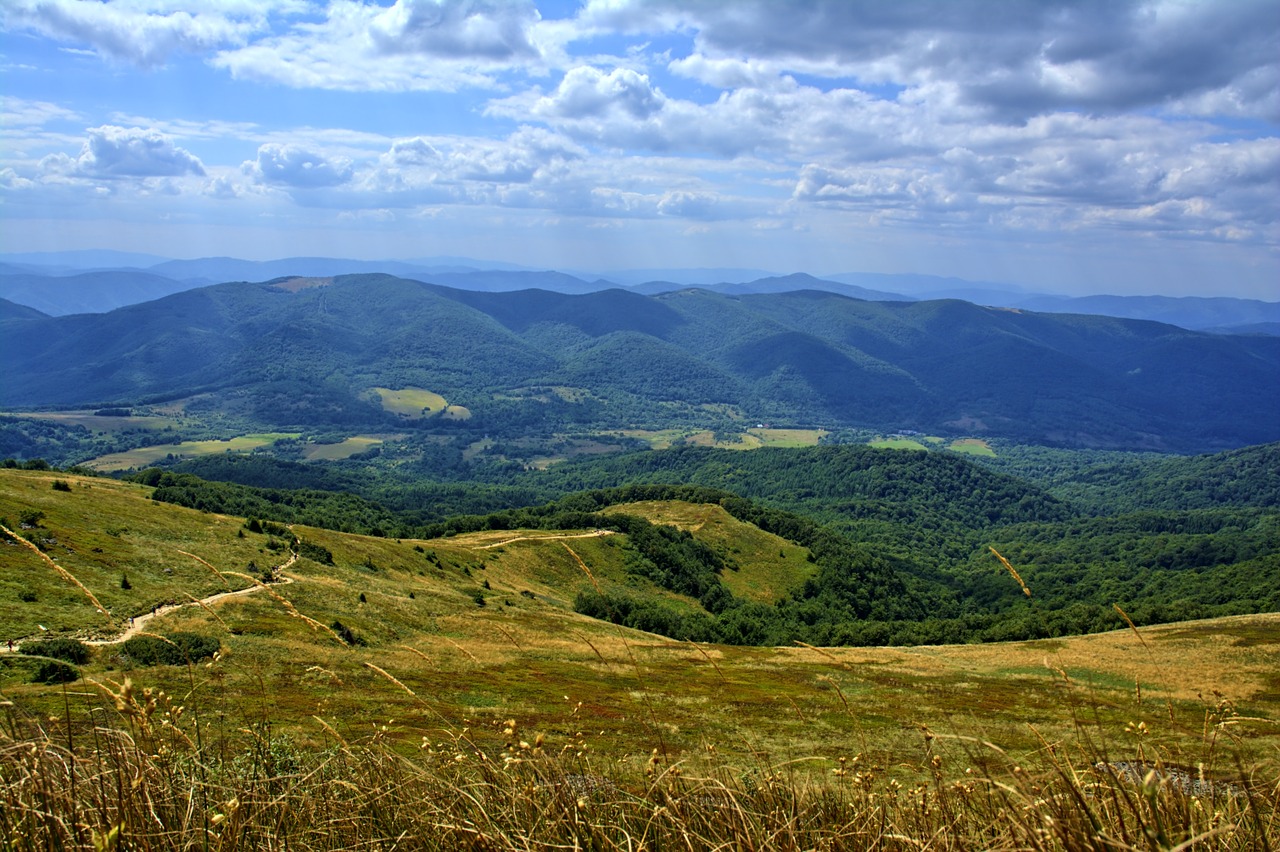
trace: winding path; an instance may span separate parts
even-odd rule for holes
[[[568,535],[532,535],[515,537],[498,542],[475,547],[474,549],[491,549],[522,541],[552,541],[557,540],[591,538],[617,534],[611,530],[599,529],[588,533]]]
[[[86,645],[99,646],[119,644],[145,631],[146,625],[152,618],[174,612],[185,607],[198,606],[203,607],[230,598],[251,594],[266,588],[265,584],[257,582],[247,588],[216,593],[201,599],[193,599],[184,603],[161,605],[150,612],[131,617],[127,628],[118,635],[112,638],[80,640]],[[291,567],[299,559],[299,554],[295,551],[286,562],[272,569],[273,574],[279,573]],[[282,576],[272,585],[285,585],[293,582],[293,578]],[[12,653],[17,653],[21,642],[34,637],[26,637],[13,641]],[[6,645],[0,645],[0,653],[11,653]]]

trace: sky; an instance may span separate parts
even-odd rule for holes
[[[867,272],[945,275],[1068,294],[1228,295],[1280,301],[1280,4],[1273,0],[1025,0],[382,0],[4,0],[0,5],[0,253],[112,248],[177,258],[318,256],[396,259],[461,256],[565,270],[683,267],[742,267],[816,274]]]

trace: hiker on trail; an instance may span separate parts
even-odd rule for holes
[[[14,647],[12,638],[7,641],[8,652],[12,652]]]

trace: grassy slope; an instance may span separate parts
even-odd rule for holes
[[[264,723],[302,743],[323,744],[333,737],[316,719],[348,738],[386,724],[385,738],[406,748],[468,726],[479,749],[501,750],[503,720],[516,719],[523,730],[545,734],[548,751],[585,742],[602,772],[617,761],[638,768],[656,747],[674,759],[694,760],[713,746],[724,759],[749,767],[762,752],[774,760],[821,758],[818,769],[855,754],[905,778],[920,772],[920,726],[993,742],[1018,754],[1073,735],[1077,723],[1104,725],[1117,758],[1153,750],[1187,764],[1204,758],[1206,713],[1233,723],[1222,731],[1251,763],[1274,775],[1280,740],[1280,678],[1273,663],[1280,639],[1280,615],[1255,616],[1061,640],[1007,645],[893,649],[727,648],[694,646],[593,621],[571,612],[573,594],[589,583],[635,586],[622,570],[627,545],[623,536],[554,537],[546,532],[489,532],[429,542],[374,539],[298,527],[297,534],[332,551],[335,566],[301,560],[287,572],[295,581],[271,590],[323,626],[339,619],[370,644],[353,649],[290,614],[277,598],[261,593],[167,614],[149,625],[151,630],[191,629],[220,636],[225,655],[209,667],[148,669],[129,673],[140,685],[157,686],[202,709],[212,738]],[[177,550],[198,554],[225,572],[284,560],[264,550],[265,535],[237,536],[240,520],[150,503],[143,487],[70,476],[71,493],[52,491],[54,474],[3,470],[0,474],[0,514],[14,521],[23,506],[46,511],[45,526],[58,540],[48,551],[120,617],[160,601],[208,594],[222,587],[213,573]],[[38,632],[34,622],[81,633],[103,625],[87,601],[24,547],[0,545],[0,623],[11,636]],[[677,523],[736,553],[743,592],[772,595],[768,536],[734,526],[714,511],[685,504],[635,504],[627,510]],[[25,684],[11,659],[0,671],[0,698],[13,701],[19,714],[54,712],[62,700],[60,689]],[[105,648],[85,671],[88,681],[119,681],[121,661]],[[35,604],[18,602],[15,589],[25,584],[38,592]],[[802,567],[802,553],[787,552],[781,563]],[[119,589],[119,572],[127,568],[134,589]],[[75,687],[92,704],[97,691]],[[1141,722],[1149,733],[1122,733]]]

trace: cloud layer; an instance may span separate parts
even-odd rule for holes
[[[571,216],[590,228],[622,227],[626,222],[681,223],[679,235],[714,233],[751,244],[853,228],[937,240],[940,233],[1014,242],[1133,238],[1248,247],[1251,264],[1275,264],[1280,244],[1280,16],[1272,0],[991,3],[987,0],[829,0],[690,3],[685,0],[591,0],[565,13],[525,0],[397,0],[391,2],[280,0],[113,0],[14,0],[0,9],[0,26],[50,63],[103,61],[113,74],[195,80],[192,65],[225,89],[215,113],[203,114],[197,104],[111,111],[18,88],[5,102],[0,189],[16,204],[57,187],[41,204],[74,204],[105,192],[112,200],[164,193],[247,215],[289,216],[289,210],[368,212],[379,223],[473,209],[501,228],[507,214],[539,212],[549,224]],[[293,120],[236,110],[233,97],[257,91],[276,99]]]

